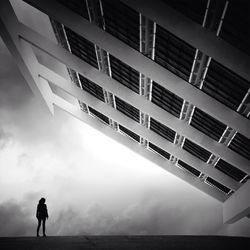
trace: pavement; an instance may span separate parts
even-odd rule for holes
[[[230,249],[249,249],[250,243],[250,238],[242,237],[214,236],[51,236],[47,237],[0,237],[0,249],[3,250],[56,250],[93,250],[118,250],[122,249],[123,250],[127,249],[132,250],[162,250],[166,249],[169,250],[176,249],[205,250],[210,249],[214,250],[221,249],[219,250]]]

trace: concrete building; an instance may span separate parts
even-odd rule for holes
[[[54,43],[34,30],[19,22],[8,0],[1,0],[0,5],[0,35],[15,59],[20,70],[35,95],[43,100],[53,115],[56,106],[99,130],[175,175],[223,203],[224,222],[232,223],[250,214],[250,123],[249,119],[250,115],[250,30],[246,29],[250,23],[250,5],[248,1],[204,0],[183,1],[165,0],[68,0],[49,1],[27,0],[24,1],[48,15],[58,42]],[[32,47],[36,47],[67,66],[71,82],[38,61]],[[70,103],[60,92],[54,91],[58,88],[70,95],[76,100],[75,104]]]

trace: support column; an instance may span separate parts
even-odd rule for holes
[[[49,85],[47,82],[44,82],[39,78],[38,73],[39,64],[33,51],[29,43],[19,38],[18,27],[19,29],[19,22],[9,1],[7,0],[2,0],[0,3],[0,34],[6,46],[12,55],[16,62],[18,67],[29,86],[33,92],[49,109],[52,114],[54,114],[53,99],[53,95]]]
[[[246,216],[250,215],[250,183],[249,179],[245,184],[227,199],[223,204],[223,219],[224,223],[230,224],[235,222],[241,219]]]
[[[95,24],[100,28],[105,30],[105,24],[103,16],[104,16],[103,11],[100,0],[85,0],[90,22],[91,22]],[[110,61],[108,52],[107,52],[100,47],[94,44],[95,48],[96,56],[99,70],[110,77],[112,77],[112,73],[110,65]],[[116,104],[114,96],[112,93],[104,89],[103,88],[104,99],[106,103],[110,105],[114,108],[116,109]],[[116,122],[109,118],[109,122],[114,129],[116,130],[118,129],[118,125]]]
[[[140,14],[140,52],[149,58],[150,58],[154,61],[155,49],[155,42],[156,24],[144,16]],[[150,78],[145,75],[141,73],[139,73],[139,77],[140,95],[144,97],[146,99],[150,101],[151,101],[152,95],[152,81]],[[150,128],[150,118],[149,114],[145,113],[140,110],[140,124],[148,128]],[[140,137],[140,141],[143,146],[148,147],[148,141],[144,139],[146,138]]]

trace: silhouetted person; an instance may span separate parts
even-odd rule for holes
[[[45,198],[41,198],[39,201],[38,205],[37,206],[36,216],[38,220],[37,233],[37,237],[39,237],[39,232],[41,224],[42,221],[43,231],[43,236],[46,237],[45,230],[45,226],[46,218],[47,220],[49,216],[48,215],[47,207],[45,203]]]

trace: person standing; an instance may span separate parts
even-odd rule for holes
[[[47,207],[45,203],[45,198],[41,198],[39,201],[39,202],[37,206],[36,217],[38,220],[37,233],[37,237],[39,237],[39,232],[41,224],[42,222],[43,232],[43,236],[46,237],[45,230],[47,229],[45,228],[46,218],[47,220],[49,216],[48,215]]]

